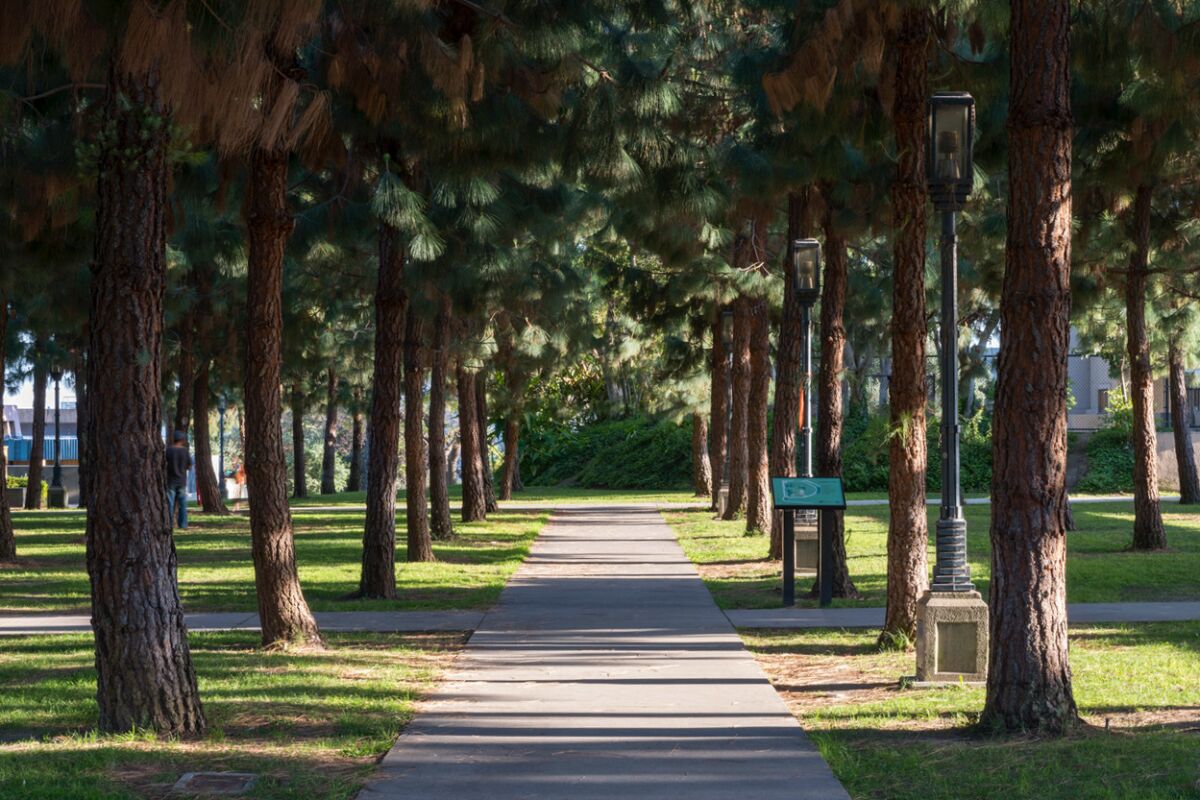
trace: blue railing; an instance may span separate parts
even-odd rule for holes
[[[10,463],[28,463],[32,449],[32,440],[28,438],[11,438],[5,437],[4,444],[8,449],[8,459]],[[61,459],[65,462],[78,460],[78,438],[65,436],[60,439],[61,447]],[[45,439],[43,445],[43,460],[48,463],[52,462],[54,458],[54,440],[52,436]]]

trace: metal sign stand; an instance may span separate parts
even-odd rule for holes
[[[818,511],[818,542],[819,554],[817,576],[817,584],[820,607],[828,607],[832,600],[832,580],[834,569],[832,534],[834,527],[833,514],[845,509],[844,488],[839,478],[776,478],[771,482],[775,509],[783,513],[783,570],[782,604],[785,608],[795,606],[795,512],[799,510]]]

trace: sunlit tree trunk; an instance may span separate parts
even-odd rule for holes
[[[424,426],[423,399],[425,372],[422,360],[424,325],[411,307],[406,320],[404,343],[404,383],[405,401],[404,416],[407,548],[407,562],[423,562],[435,560],[432,548],[427,501],[427,470],[428,464]]]
[[[480,449],[479,425],[477,420],[478,408],[475,384],[478,376],[465,367],[460,360],[456,370],[458,397],[462,468],[462,507],[461,516],[463,523],[486,519],[486,491],[484,481],[484,466]]]
[[[478,450],[483,469],[484,485],[485,511],[489,513],[497,511],[498,507],[494,483],[494,474],[491,463],[490,443],[490,421],[487,398],[487,371],[476,374],[475,389],[477,410],[475,419],[477,424]]]
[[[1066,533],[1063,528],[1065,502],[1067,365],[1069,352],[1071,210],[1070,3],[1066,0],[1014,0],[1010,5],[1010,85],[1006,265],[1001,294],[1001,339],[993,421],[993,479],[991,505],[990,655],[983,726],[1018,732],[1062,733],[1077,720],[1068,655],[1066,600]]]
[[[710,421],[709,459],[712,473],[712,489],[711,510],[715,512],[719,510],[719,498],[725,474],[728,439],[728,424],[730,375],[725,344],[722,339],[721,309],[717,308],[712,331],[712,359],[710,367]]]
[[[197,735],[206,729],[176,579],[176,553],[166,508],[162,414],[161,364],[166,270],[167,157],[169,129],[154,75],[129,76],[111,64],[102,126],[111,133],[99,152],[88,350],[92,385],[87,437],[103,444],[92,451],[91,500],[87,515],[87,569],[90,580],[97,683],[98,729],[105,733],[150,730],[169,735]]]
[[[453,525],[449,501],[449,476],[445,439],[445,423],[452,319],[450,296],[443,293],[439,298],[438,311],[435,318],[433,336],[428,430],[430,501],[431,510],[430,528],[433,539],[447,539],[453,535]]]
[[[211,432],[209,423],[210,407],[210,362],[204,358],[195,371],[192,407],[197,495],[203,512],[221,515],[226,515],[230,513],[222,500],[217,476],[212,465],[211,442]],[[220,476],[220,480],[224,480],[224,476]]]
[[[1200,504],[1200,478],[1198,478],[1196,461],[1187,419],[1188,403],[1186,384],[1186,372],[1182,354],[1177,341],[1172,341],[1169,350],[1169,367],[1170,401],[1173,435],[1178,471],[1181,504]]]
[[[356,396],[351,412],[352,422],[350,466],[349,473],[345,489],[348,492],[358,492],[363,490],[362,472],[365,444],[365,418],[361,406],[361,400]]]
[[[771,378],[769,305],[766,297],[755,297],[749,301],[747,308],[749,316],[749,380],[746,417],[746,532],[769,533],[772,513],[771,508],[768,442],[768,407]],[[765,274],[767,224],[765,220],[755,219],[752,230],[750,263],[758,265],[758,272]]]
[[[320,494],[328,495],[337,493],[335,478],[336,466],[336,452],[338,431],[337,427],[338,415],[338,382],[335,370],[331,366],[327,373],[327,386],[326,409],[324,429]]]
[[[730,418],[730,429],[727,435],[729,468],[729,493],[722,519],[735,520],[746,508],[747,458],[747,425],[751,372],[750,343],[752,328],[750,305],[752,301],[749,297],[739,296],[734,302],[733,360],[731,373],[732,387],[732,412]]]
[[[708,446],[708,429],[707,420],[702,413],[692,413],[692,455],[694,494],[698,497],[708,497],[712,491],[713,478],[709,459]]]

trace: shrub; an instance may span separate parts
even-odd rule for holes
[[[6,488],[28,488],[28,476],[10,476],[6,476]],[[43,505],[48,501],[48,483],[45,481],[41,481],[41,494]]]
[[[1133,476],[1134,456],[1129,431],[1116,427],[1106,427],[1096,432],[1087,442],[1086,449],[1088,461],[1087,472],[1075,487],[1076,491],[1083,493],[1127,493],[1133,491]]]
[[[653,489],[686,488],[691,485],[691,426],[646,416],[636,416],[625,419],[600,422],[575,429],[563,424],[540,425],[523,433],[521,444],[521,471],[526,484],[533,486],[572,484],[587,488],[622,489]]]

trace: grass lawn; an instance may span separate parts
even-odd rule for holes
[[[526,503],[599,504],[644,503],[682,503],[707,505],[707,498],[698,498],[689,490],[613,490],[572,487],[528,487],[524,490],[514,494],[513,500],[500,502],[501,508],[507,505],[518,507]],[[329,506],[364,506],[366,501],[366,492],[345,492],[332,495],[315,495],[302,499],[294,499],[290,502],[294,508]],[[454,504],[461,500],[461,485],[450,486],[449,497]],[[406,495],[403,489],[397,495],[399,503],[404,503]]]
[[[326,651],[263,652],[255,632],[193,633],[189,640],[210,730],[201,740],[160,740],[147,736],[99,736],[91,729],[97,717],[92,636],[8,637],[0,650],[0,799],[108,800],[163,797],[185,771],[230,771],[258,773],[260,780],[247,797],[349,800],[365,782],[378,756],[387,750],[414,713],[414,701],[428,688],[465,640],[465,634],[328,634]]]
[[[1200,599],[1200,513],[1164,502],[1163,511],[1170,551],[1143,555],[1129,551],[1133,518],[1132,502],[1076,504],[1073,509],[1079,530],[1068,535],[1068,601],[1073,602],[1102,602]],[[764,559],[767,548],[766,536],[744,536],[744,521],[715,522],[708,512],[665,511],[664,515],[722,608],[766,608],[779,606],[781,565]],[[834,600],[834,606],[885,605],[887,506],[849,507],[845,516],[850,574],[862,596],[861,600]],[[968,552],[974,582],[986,599],[990,567],[989,506],[969,505],[964,508],[968,526]],[[803,595],[813,583],[811,577],[798,579],[798,595]],[[931,506],[929,529],[932,538],[939,509]],[[929,560],[931,569],[934,557],[931,537]],[[799,598],[801,604],[816,602]]]
[[[1071,662],[1075,697],[1088,726],[1062,740],[987,737],[971,730],[984,701],[984,689],[898,690],[897,679],[915,670],[912,653],[875,651],[873,631],[742,631],[742,637],[855,800],[1180,800],[1200,797],[1200,622],[1072,627]]]
[[[311,607],[317,611],[470,609],[487,607],[496,600],[508,578],[523,561],[533,541],[548,518],[548,512],[501,512],[492,514],[486,522],[466,524],[457,521],[455,538],[433,543],[437,562],[406,564],[403,515],[397,521],[397,584],[401,599],[394,601],[341,599],[356,589],[360,576],[364,511],[351,509],[305,513],[298,509],[294,515],[297,561],[302,586]],[[37,611],[87,611],[91,599],[85,565],[83,513],[15,512],[14,517],[19,558],[15,563],[0,565],[0,609],[6,612]],[[256,606],[247,516],[211,517],[195,514],[188,532],[176,532],[181,597],[188,611],[254,611]]]

